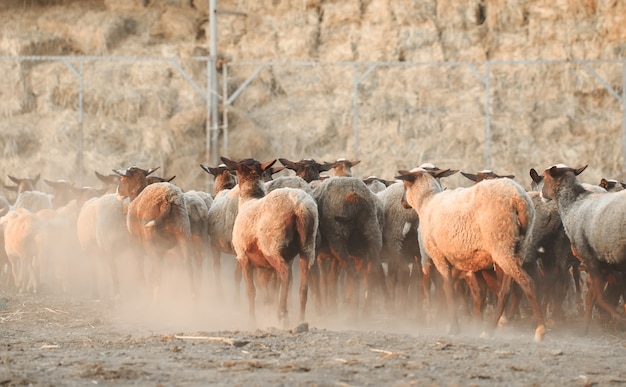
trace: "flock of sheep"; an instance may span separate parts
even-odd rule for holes
[[[371,313],[376,302],[388,309],[408,310],[414,305],[423,314],[434,310],[432,299],[447,306],[451,334],[459,331],[457,312],[461,305],[481,322],[488,302],[496,306],[486,334],[491,334],[504,313],[513,317],[528,307],[536,320],[535,341],[543,340],[546,318],[563,319],[565,298],[575,299],[584,314],[584,331],[588,330],[595,304],[617,321],[623,318],[618,306],[624,297],[622,271],[626,270],[626,239],[621,235],[626,226],[626,191],[620,182],[603,180],[599,186],[578,183],[577,176],[585,169],[554,165],[541,174],[530,170],[534,190],[527,192],[509,176],[499,176],[490,171],[462,174],[476,183],[468,188],[446,189],[441,180],[459,171],[427,164],[399,172],[394,181],[352,177],[351,168],[359,162],[342,159],[329,163],[306,159],[297,162],[281,159],[263,163],[253,159],[237,161],[222,157],[223,165],[201,167],[215,178],[213,195],[200,191],[184,191],[168,179],[152,176],[157,169],[130,167],[106,176],[96,173],[104,188],[77,188],[67,181],[44,181],[53,191],[52,195],[35,189],[39,179],[9,177],[16,185],[5,187],[18,193],[13,204],[0,196],[2,277],[5,288],[21,292],[39,292],[42,281],[57,282],[63,289],[69,280],[58,262],[78,249],[92,268],[94,296],[99,298],[98,277],[108,280],[115,300],[122,297],[116,257],[125,249],[133,256],[137,284],[151,292],[152,302],[159,302],[164,258],[173,252],[186,273],[191,299],[197,298],[206,261],[213,260],[214,291],[222,295],[221,254],[236,256],[236,284],[244,278],[250,317],[254,321],[257,287],[266,302],[278,306],[277,316],[282,325],[288,322],[288,297],[294,278],[292,266],[299,256],[299,319],[304,322],[309,294],[318,313],[336,313],[340,305],[353,314]],[[295,176],[271,177],[285,168],[295,171]],[[96,263],[108,265],[107,276],[101,276]],[[581,280],[580,271],[587,272],[586,282]],[[325,177],[323,173],[332,170],[334,177]]]

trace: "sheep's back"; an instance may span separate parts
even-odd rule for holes
[[[534,218],[534,210],[530,197],[518,184],[509,179],[485,180],[471,187],[443,191],[435,195],[419,218],[424,241],[434,241],[440,251],[448,258],[456,257],[461,259],[471,255],[476,251],[497,252],[510,254],[514,253],[519,241],[532,225]]]
[[[187,240],[190,236],[190,224],[185,204],[183,192],[176,186],[170,183],[163,182],[148,185],[128,206],[127,224],[129,232],[133,235],[143,237],[150,237],[157,236],[163,239],[173,239],[173,232],[179,232],[186,236]]]
[[[591,195],[575,204],[567,213],[562,215],[563,224],[566,232],[573,246],[587,257],[592,257],[613,264],[626,262],[626,239],[623,235],[626,228],[626,190],[613,193],[603,193]]]

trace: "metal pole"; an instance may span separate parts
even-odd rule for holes
[[[78,118],[78,126],[79,124],[78,133],[78,157],[77,163],[79,174],[79,184],[82,186],[84,182],[84,165],[83,132],[83,112],[84,90],[84,62],[82,59],[79,63],[79,90],[78,111],[79,109]]]
[[[621,101],[622,113],[622,180],[626,174],[626,61],[622,60],[622,97]]]
[[[209,94],[210,104],[211,126],[210,130],[212,134],[210,142],[211,144],[211,155],[212,165],[216,166],[218,162],[218,119],[217,78],[216,70],[217,52],[217,32],[216,9],[216,4],[217,0],[209,0],[210,41],[210,58],[209,63],[210,85]]]
[[[354,158],[358,159],[358,124],[359,113],[358,110],[358,89],[359,81],[357,71],[357,65],[356,62],[353,66],[353,130],[354,148],[353,153],[354,151]]]
[[[490,102],[490,63],[488,60],[485,64],[485,76],[484,80],[485,84],[485,138],[486,143],[485,148],[485,155],[486,169],[492,169],[491,154],[491,125]]]
[[[225,103],[223,103],[223,131],[224,129],[223,136],[223,147],[222,152],[226,157],[230,157],[229,153],[228,134],[228,105]],[[222,68],[223,74],[223,80],[222,78],[223,86],[223,101],[228,101],[228,89],[227,85],[228,77],[228,67],[225,62]]]

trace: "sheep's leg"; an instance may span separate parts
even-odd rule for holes
[[[301,322],[305,321],[305,317],[306,307],[308,296],[308,287],[309,265],[309,260],[305,257],[301,257],[299,261],[300,265],[300,285],[299,290],[300,312],[300,320]]]
[[[535,333],[535,341],[539,342],[542,340],[546,330],[544,319],[537,300],[532,279],[530,277],[521,267],[514,263],[515,262],[514,258],[510,258],[509,264],[502,265],[502,264],[497,265],[503,270],[505,275],[510,277],[520,286],[526,297],[533,311],[537,325]]]
[[[213,264],[213,277],[215,285],[218,298],[221,299],[223,294],[223,291],[221,279],[221,251],[218,244],[210,243],[210,253],[212,258]],[[240,298],[240,291],[239,287],[241,280],[241,271],[239,274],[239,281],[235,282],[236,301],[238,302]],[[234,278],[237,280],[237,277]],[[240,269],[239,264],[238,267]]]
[[[310,284],[311,292],[312,292],[316,310],[320,313],[322,312],[321,290],[320,289],[321,284],[320,281],[320,266],[319,261],[316,260],[313,266],[310,268],[307,267],[307,283]],[[302,266],[299,270],[302,276]],[[302,256],[300,264],[302,265]],[[301,299],[302,302],[302,296]]]
[[[280,293],[279,294],[279,301],[278,316],[279,322],[283,327],[287,327],[289,322],[288,318],[287,301],[288,303],[289,286],[291,282],[291,276],[292,272],[285,262],[283,261],[277,269],[276,273],[278,277]],[[276,259],[282,260],[280,257]]]
[[[255,307],[256,291],[254,283],[253,272],[253,266],[249,263],[247,259],[243,258],[237,257],[238,260],[241,265],[242,270],[246,284],[249,308],[249,317],[251,322],[255,323]]]
[[[592,269],[588,271],[590,280],[585,309],[585,321],[584,334],[588,333],[593,307],[596,303],[605,310],[617,321],[623,320],[621,316],[617,312],[615,308],[608,304],[602,295],[602,289],[605,281],[600,274],[596,270]]]
[[[120,289],[118,272],[117,267],[115,260],[115,256],[112,254],[107,254],[105,258],[107,261],[113,286],[114,299],[117,300],[120,296]]]
[[[449,334],[458,334],[460,330],[456,311],[455,292],[454,292],[451,274],[451,269],[445,257],[441,256],[435,256],[435,254],[431,254],[432,259],[443,280],[443,288],[446,299],[450,321],[450,325],[448,330]]]
[[[242,279],[243,277],[243,271],[241,263],[237,259],[234,273],[235,297],[235,302],[239,303],[241,298],[240,288]],[[220,289],[221,287],[221,280],[220,282]]]
[[[13,279],[14,288],[18,291],[20,291],[21,283],[20,279],[21,279],[20,273],[21,271],[20,264],[20,260],[18,256],[13,255],[9,255],[9,260],[11,267],[11,271]]]
[[[475,272],[466,272],[465,279],[470,291],[473,302],[473,316],[476,321],[482,321],[482,316],[484,301],[484,293],[482,290]]]
[[[511,282],[512,278],[508,275],[504,275],[502,279],[499,291],[497,295],[497,302],[495,311],[491,325],[488,332],[482,334],[490,336],[498,325],[499,322],[503,314],[505,306],[510,296],[511,292]]]
[[[420,257],[414,257],[413,267],[409,275],[409,295],[407,301],[408,305],[408,300],[415,299],[416,303],[416,308],[418,315],[422,309],[424,300],[423,287],[424,278],[423,277],[423,273],[421,265]]]

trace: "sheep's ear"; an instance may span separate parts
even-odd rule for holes
[[[281,166],[277,167],[272,167],[271,172],[271,174],[274,174],[279,172],[285,169],[287,167]]]
[[[451,173],[450,174],[451,170],[449,169],[444,170],[434,171],[433,177],[438,178],[446,177],[452,174],[456,173],[456,171]]]
[[[599,185],[603,188],[607,190],[609,189],[609,183],[605,178],[601,178],[600,184]]]
[[[176,178],[176,175],[172,176],[172,177],[168,179],[164,179],[164,182],[170,182]]]
[[[504,175],[500,176],[497,176],[501,178],[505,178],[514,179],[515,177],[515,175]]]
[[[406,170],[400,170],[398,171],[399,175],[395,177],[395,179],[405,181],[412,183],[416,180],[416,175]]]
[[[214,176],[216,175],[217,171],[216,169],[202,164],[200,164],[200,167],[206,172]]]
[[[287,159],[282,158],[278,158],[279,162],[287,168],[292,170],[296,170],[297,168],[296,163],[293,162]]]
[[[355,166],[359,164],[361,161],[362,160],[355,160],[357,161],[353,161],[349,162],[351,163],[351,166]]]
[[[530,172],[530,176],[533,181],[538,184],[542,181],[543,177],[539,175],[535,169],[531,167]]]
[[[8,175],[9,179],[15,183],[18,184],[20,183],[20,179],[18,179],[10,175]]]
[[[225,157],[222,156],[220,157],[222,161],[229,170],[236,170],[238,165],[238,163]]]
[[[323,172],[328,171],[334,167],[334,164],[332,163],[324,162],[323,164],[317,163],[317,168],[318,172]]]
[[[579,168],[575,169],[574,168],[574,173],[575,175],[579,175],[581,173],[586,169],[588,165],[586,165]]]
[[[41,173],[37,174],[35,178],[33,180],[33,185],[36,185],[38,182],[40,178],[40,174]]]
[[[113,169],[112,171],[117,174],[121,176],[127,177],[127,172],[126,170],[118,169]]]
[[[18,188],[17,186],[10,186],[4,185],[4,188],[11,191],[16,192]]]
[[[153,173],[160,168],[160,166],[158,167],[152,168],[148,170],[147,170],[145,175],[147,176]]]
[[[461,174],[468,179],[474,182],[476,182],[478,180],[478,176],[475,174],[468,173],[461,171]]]
[[[272,167],[272,165],[278,160],[276,159],[269,161],[262,164],[261,163],[261,168],[263,171],[267,170],[267,169]]]
[[[447,177],[459,172],[459,170],[455,170],[448,169],[444,170],[437,170],[437,176],[438,178]]]

